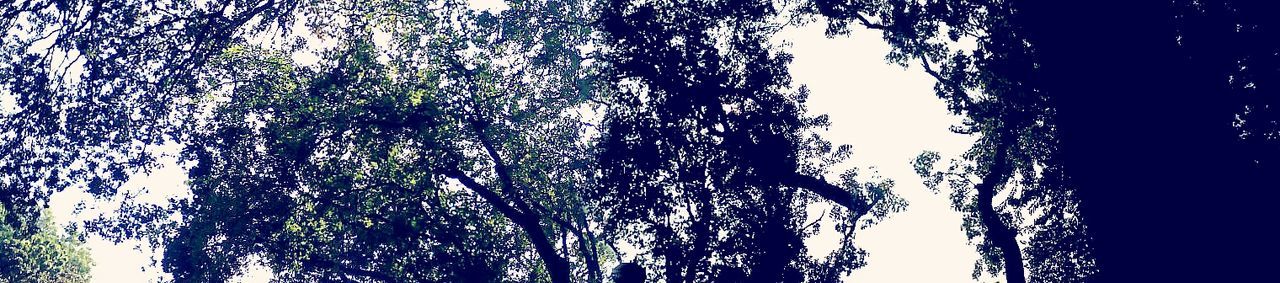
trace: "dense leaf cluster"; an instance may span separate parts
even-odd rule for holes
[[[64,282],[88,282],[90,278],[90,269],[94,265],[78,235],[65,233],[60,230],[50,217],[44,216],[38,219],[21,219],[14,222],[18,224],[0,223],[0,252],[5,255],[0,258],[0,282],[36,282],[41,283]],[[0,216],[8,219],[14,216],[0,206]]]
[[[848,156],[848,147],[835,148],[810,131],[827,125],[825,116],[808,116],[803,104],[808,94],[804,88],[793,88],[786,67],[791,58],[768,40],[778,30],[782,12],[770,2],[740,1],[698,1],[644,2],[614,1],[601,9],[601,23],[606,34],[605,55],[611,63],[608,75],[616,78],[617,97],[605,117],[609,131],[602,143],[601,168],[603,180],[596,195],[611,218],[606,227],[623,231],[645,250],[658,278],[671,282],[777,282],[836,281],[847,272],[864,264],[863,252],[852,245],[850,237],[870,210],[899,210],[906,202],[890,193],[891,182],[859,184],[851,171],[840,183],[830,183],[822,177],[827,166]],[[825,260],[810,259],[801,240],[817,232],[806,225],[805,207],[817,200],[829,200],[843,209],[832,213],[842,229],[842,247]]]

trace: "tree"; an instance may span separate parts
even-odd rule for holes
[[[1278,22],[1262,12],[1276,8],[1275,4],[1246,1],[1223,1],[1212,3],[1198,3],[1190,1],[1173,1],[1172,14],[1179,51],[1199,77],[1211,83],[1209,87],[1218,99],[1214,111],[1232,112],[1230,126],[1218,120],[1215,126],[1232,128],[1236,135],[1229,155],[1247,164],[1242,177],[1248,178],[1247,184],[1265,185],[1265,176],[1277,170],[1280,159],[1280,117],[1280,96],[1270,87],[1280,69],[1280,59],[1276,55],[1280,45],[1267,39],[1275,36]]]
[[[190,113],[194,105],[188,102],[195,91],[194,71],[201,69],[213,55],[240,35],[235,32],[241,29],[263,31],[281,22],[296,1],[221,1],[205,3],[132,1],[5,1],[0,7],[0,94],[6,108],[0,111],[0,162],[0,203],[11,215],[36,219],[53,193],[66,190],[83,190],[98,198],[129,199],[116,189],[134,173],[145,172],[156,166],[156,156],[149,149],[177,140],[188,128],[174,122]],[[116,233],[132,236],[137,229],[115,229]]]
[[[131,173],[152,168],[155,158],[146,148],[162,144],[179,129],[166,122],[184,105],[175,98],[189,91],[190,73],[204,63],[210,51],[222,48],[232,36],[229,30],[246,26],[251,18],[262,16],[254,26],[260,29],[268,26],[282,14],[265,12],[285,5],[272,1],[261,3],[245,1],[210,3],[198,6],[191,3],[153,3],[149,1],[4,1],[0,8],[0,99],[5,109],[0,110],[0,198],[0,205],[7,213],[3,223],[13,234],[6,244],[6,259],[28,260],[51,256],[34,262],[18,262],[24,270],[46,264],[43,277],[31,280],[62,281],[86,280],[87,258],[74,246],[77,241],[61,239],[43,216],[50,194],[67,189],[83,189],[97,197],[121,197],[116,190]],[[34,257],[7,257],[12,254]]]
[[[135,1],[0,1],[0,135],[0,237],[8,254],[60,257],[45,279],[63,281],[83,280],[84,252],[41,216],[51,193],[83,189],[98,198],[125,200],[121,214],[84,223],[87,230],[118,239],[147,237],[167,247],[163,265],[181,281],[227,281],[255,258],[285,281],[604,281],[602,267],[620,259],[616,243],[636,244],[636,262],[667,281],[831,281],[864,263],[851,235],[906,205],[890,192],[891,182],[861,179],[852,171],[827,181],[828,166],[848,157],[848,146],[833,146],[810,132],[826,125],[825,118],[805,113],[805,89],[792,87],[785,65],[790,58],[767,40],[778,28],[817,16],[827,19],[831,36],[842,35],[854,24],[882,31],[894,49],[886,59],[904,65],[919,60],[954,113],[968,118],[956,131],[979,136],[979,142],[960,160],[938,169],[936,155],[923,154],[915,165],[931,187],[951,187],[954,207],[966,215],[964,228],[983,256],[974,275],[1003,273],[1008,282],[1137,279],[1247,279],[1270,261],[1226,260],[1274,253],[1273,232],[1264,231],[1280,152],[1273,78],[1278,69],[1271,5],[1245,1],[1083,2],[994,0],[854,1],[773,2],[769,1],[514,1],[501,13],[470,11],[463,1]],[[154,146],[181,144],[192,196],[159,206],[136,203],[117,189],[128,177],[157,167]],[[803,208],[830,201],[843,246],[825,260],[807,258],[802,240],[814,233]],[[296,53],[320,52],[317,65],[291,61]],[[975,37],[977,50],[958,50],[946,43]],[[36,266],[5,260],[4,272]],[[1212,244],[1212,249],[1188,248],[1193,239]]]
[[[601,280],[598,233],[625,234],[627,230],[601,226],[591,212],[595,203],[578,195],[595,182],[593,126],[571,112],[594,111],[598,94],[620,84],[596,85],[587,56],[578,50],[601,21],[590,20],[591,6],[575,2],[518,3],[500,14],[469,12],[461,2],[383,2],[266,0],[195,4],[135,1],[29,1],[3,9],[5,88],[18,102],[0,121],[4,135],[3,188],[14,208],[41,205],[52,192],[82,188],[101,198],[124,198],[122,214],[85,223],[89,230],[116,239],[147,237],[166,246],[165,268],[179,280],[225,281],[256,257],[286,280],[544,280],[562,283],[581,273],[591,281]],[[828,162],[811,162],[821,156],[837,161],[848,153],[802,132],[825,123],[820,118],[802,117],[803,91],[785,94],[772,89],[785,86],[784,58],[764,48],[761,16],[774,12],[763,3],[732,3],[696,27],[706,41],[707,23],[742,6],[753,9],[733,32],[749,36],[727,51],[741,52],[739,67],[760,62],[771,66],[761,73],[737,78],[726,68],[713,76],[739,81],[749,97],[725,97],[747,110],[723,121],[725,141],[709,145],[726,150],[745,166],[717,168],[716,175],[737,168],[752,170],[727,179],[743,195],[717,199],[746,210],[723,209],[744,233],[720,249],[751,258],[724,267],[723,272],[761,280],[801,280],[809,272],[829,279],[859,265],[861,257],[847,236],[874,219],[859,221],[866,213],[881,218],[906,204],[888,193],[889,182],[859,184],[849,172],[839,187],[817,176]],[[156,167],[154,154],[146,149],[167,143],[183,144],[182,161],[189,168],[191,197],[163,206],[134,203],[116,190],[130,175]],[[795,193],[800,187],[849,211],[833,214],[846,236],[843,248],[824,267],[801,257],[801,237],[814,226],[801,227],[799,209],[812,197]],[[288,58],[305,47],[292,32],[300,31],[336,41],[318,66],[300,66]],[[381,32],[392,35],[390,48],[375,40]],[[689,156],[679,162],[694,162],[712,156]],[[520,251],[516,257],[498,255],[503,251]],[[762,207],[766,217],[750,215]],[[276,47],[260,46],[264,37]],[[756,110],[752,100],[767,103]],[[609,136],[623,136],[620,127]]]
[[[45,214],[37,219],[21,218],[16,221],[0,221],[0,253],[5,254],[0,259],[0,282],[88,282],[90,278],[90,269],[93,264],[83,243],[76,234],[61,233],[50,217]],[[23,216],[13,215],[0,205],[0,218],[10,219]]]
[[[1064,165],[1079,188],[1083,213],[1091,216],[1088,220],[1102,271],[1097,280],[1227,281],[1256,279],[1267,266],[1258,256],[1278,251],[1273,231],[1249,228],[1255,223],[1268,220],[1270,201],[1276,198],[1274,177],[1280,170],[1265,161],[1279,150],[1274,144],[1248,142],[1249,123],[1269,125],[1266,110],[1245,115],[1245,108],[1262,109],[1275,95],[1266,90],[1273,61],[1275,45],[1267,34],[1275,28],[1274,19],[1264,14],[1275,9],[1274,4],[1260,1],[1165,1],[1046,3],[1027,1],[1020,6],[1028,43],[1039,53],[1044,91],[1056,97]],[[1188,241],[1213,243],[1210,249],[1187,248]],[[1062,26],[1064,20],[1078,19],[1082,12],[1090,19]],[[1182,270],[1175,275],[1164,270]]]
[[[601,18],[608,75],[619,92],[606,115],[607,130],[600,161],[603,183],[593,195],[607,215],[607,227],[645,253],[637,260],[667,282],[773,282],[832,281],[863,264],[863,252],[852,245],[852,233],[904,207],[907,203],[890,192],[891,181],[857,182],[855,170],[842,175],[839,182],[829,182],[822,177],[827,166],[848,156],[848,146],[836,147],[807,131],[827,124],[824,116],[807,116],[803,104],[808,91],[791,87],[786,65],[790,58],[768,42],[769,37],[781,27],[779,9],[767,1],[700,1],[654,2],[612,1],[602,7]],[[802,212],[818,198],[840,206],[830,214],[843,235],[842,247],[824,261],[813,260],[807,257],[802,239],[815,233]]]
[[[1261,11],[1274,10],[1273,4],[1247,1],[1146,1],[1129,2],[961,1],[895,2],[821,1],[814,10],[845,22],[833,25],[835,32],[854,22],[885,30],[890,41],[905,47],[890,59],[923,57],[927,68],[933,63],[946,99],[966,96],[947,96],[966,85],[947,86],[948,73],[945,60],[912,40],[938,38],[941,32],[953,37],[972,31],[989,56],[1029,54],[1030,60],[1012,60],[1012,66],[1035,66],[1027,71],[984,71],[979,57],[963,62],[958,69],[1009,85],[1021,85],[1034,92],[994,93],[988,96],[1043,110],[1054,135],[1039,140],[1051,154],[1040,165],[1058,186],[1075,187],[1069,198],[1055,197],[1046,200],[1067,200],[1066,208],[1056,222],[1066,225],[1066,216],[1085,215],[1086,222],[1065,227],[1089,225],[1089,246],[1096,251],[1098,273],[1093,280],[1215,280],[1252,278],[1249,272],[1222,273],[1218,270],[1260,270],[1254,251],[1276,249],[1267,239],[1275,236],[1261,231],[1240,232],[1259,220],[1268,199],[1274,199],[1272,176],[1280,171],[1269,164],[1280,150],[1271,139],[1275,119],[1271,111],[1275,96],[1266,89],[1268,74],[1274,72],[1275,45],[1267,41],[1275,23]],[[1215,249],[1187,250],[1184,244],[1191,239],[1222,244]],[[1026,253],[1033,270],[1038,256],[1060,254],[1034,247]],[[1065,230],[1056,228],[1036,233],[1063,236]],[[1085,246],[1076,241],[1057,240],[1067,248]],[[933,32],[931,23],[945,23],[946,29]],[[1040,97],[1044,99],[1019,102],[1019,97]],[[1169,217],[1186,214],[1191,206],[1194,216]],[[987,143],[987,148],[999,148],[1000,143]],[[1203,258],[1236,260],[1197,261]],[[1185,270],[1173,275],[1165,270]],[[894,23],[903,18],[908,25]],[[1074,197],[1080,204],[1069,204]]]
[[[264,31],[288,20],[290,8],[297,5],[297,1],[224,1],[201,4],[142,1],[8,1],[0,11],[0,29],[4,32],[0,42],[0,87],[17,107],[3,111],[0,118],[0,155],[6,156],[0,163],[0,191],[4,202],[33,209],[40,207],[51,193],[68,188],[82,188],[98,197],[118,197],[115,189],[132,173],[154,167],[155,157],[147,149],[173,140],[183,129],[172,124],[174,118],[193,105],[177,102],[194,92],[193,72],[206,64],[208,59],[228,45],[240,29]]]
[[[223,281],[237,274],[253,255],[288,280],[544,280],[566,282],[577,273],[597,281],[601,278],[592,218],[576,191],[590,183],[588,126],[574,116],[595,94],[578,49],[585,38],[583,5],[575,2],[522,3],[499,15],[472,12],[460,1],[313,2],[268,0],[209,3],[92,2],[24,2],[3,11],[6,34],[5,88],[17,96],[17,112],[3,115],[4,151],[4,190],[18,200],[40,205],[50,193],[82,185],[99,197],[112,197],[130,171],[145,171],[155,165],[147,147],[172,141],[184,145],[183,159],[191,168],[192,197],[168,207],[126,203],[124,214],[87,223],[90,230],[118,239],[150,236],[167,247],[164,265],[178,280]],[[286,57],[301,46],[287,41],[280,49],[260,48],[248,42],[297,29],[302,21],[312,35],[334,39],[339,44],[324,54],[327,63],[315,68],[297,66]],[[375,30],[392,33],[390,51],[374,42]],[[45,36],[54,40],[43,57],[32,54]],[[379,62],[381,55],[396,59]]]
[[[847,34],[850,24],[884,31],[884,38],[894,48],[886,59],[904,66],[919,58],[926,72],[938,80],[935,89],[951,111],[966,118],[964,125],[953,128],[956,132],[979,135],[979,140],[963,157],[973,163],[955,162],[941,172],[932,171],[938,157],[936,153],[925,153],[915,160],[917,171],[925,178],[927,186],[935,189],[944,184],[952,188],[953,207],[967,215],[963,227],[983,256],[975,267],[974,277],[1003,272],[1006,282],[1045,281],[1079,282],[1097,272],[1084,222],[1080,216],[1075,188],[1062,165],[1054,97],[1043,92],[1037,51],[1028,47],[1016,1],[899,1],[877,2],[851,1],[818,1],[805,7],[808,13],[821,15],[829,20],[828,35]],[[977,39],[976,51],[957,50],[948,44],[966,37]],[[1030,242],[1021,243],[1018,234],[1030,234]],[[996,195],[1007,194],[1004,203],[996,203]]]
[[[339,43],[317,70],[298,68],[271,52],[229,48],[210,78],[229,85],[229,103],[216,105],[205,129],[192,136],[186,156],[198,164],[192,171],[194,199],[178,206],[186,219],[167,249],[166,266],[179,278],[218,282],[236,273],[246,255],[258,255],[285,280],[460,281],[486,282],[499,280],[568,282],[581,274],[598,283],[601,278],[593,220],[578,192],[591,184],[589,125],[576,116],[595,95],[577,47],[587,38],[578,2],[519,3],[501,14],[474,13],[455,1],[437,3],[389,2],[367,7],[355,2],[339,2],[332,12],[346,17],[347,23],[312,27],[318,33],[332,32]],[[389,49],[373,43],[374,31],[388,32],[392,38]]]

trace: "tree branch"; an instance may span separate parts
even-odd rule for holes
[[[788,178],[783,178],[783,185],[806,189],[818,195],[823,198],[840,205],[848,209],[853,212],[855,221],[869,212],[874,205],[879,202],[879,198],[869,200],[859,197],[840,187],[829,183],[822,179],[797,173]]]
[[[944,77],[941,73],[934,69],[932,65],[927,58],[921,57],[922,65],[926,73],[927,73],[933,77],[941,83],[950,87],[960,94],[967,105],[971,103],[970,97],[964,87],[957,82]]]
[[[482,146],[493,163],[495,172],[502,186],[502,193],[511,198],[515,206],[523,210],[527,213],[533,213],[531,206],[516,194],[518,190],[512,178],[509,173],[507,165],[496,148],[487,138],[484,133],[487,126],[474,118],[466,120],[474,129],[477,139]]]
[[[874,23],[869,20],[859,12],[853,12],[853,18],[857,20],[866,27],[870,29],[881,30],[889,30],[892,28],[891,26],[878,23]]]
[[[445,175],[461,182],[465,186],[478,194],[489,203],[495,206],[500,212],[523,230],[526,234],[549,271],[553,283],[568,283],[570,270],[567,260],[559,256],[550,239],[546,234],[541,225],[540,217],[536,214],[529,211],[519,211],[500,197],[497,193],[458,170],[454,168],[445,171]]]
[[[467,188],[481,196],[482,199],[494,206],[504,215],[514,220],[526,218],[527,214],[515,208],[490,188],[481,184],[474,179],[457,169],[445,170],[444,175],[450,178],[457,180]]]
[[[584,218],[581,228],[559,217],[548,208],[536,202],[531,202],[532,206],[544,216],[571,233],[577,238],[580,251],[584,257],[584,261],[588,270],[588,282],[593,283],[599,283],[601,278],[598,257],[594,251],[595,243],[594,235],[589,231]]]

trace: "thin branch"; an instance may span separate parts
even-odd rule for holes
[[[804,226],[799,230],[804,231],[809,229],[813,227],[823,220],[827,215],[829,211],[830,210],[824,210],[820,215],[819,213],[819,218]]]
[[[460,170],[454,169],[444,170],[444,175],[450,178],[457,180],[467,188],[481,196],[484,200],[497,208],[499,212],[511,219],[519,219],[528,218],[527,214],[516,209],[490,188],[478,182],[474,179],[464,173]]]
[[[967,101],[969,97],[964,87],[959,84],[959,83],[944,77],[941,73],[934,69],[928,59],[921,57],[922,65],[926,73],[927,73],[933,77],[941,83],[950,87],[961,94]]]
[[[532,207],[516,195],[517,188],[508,170],[508,166],[496,148],[488,139],[483,132],[488,127],[477,119],[468,119],[468,123],[472,126],[478,140],[493,163],[495,172],[497,175],[502,186],[502,192],[513,200],[516,206],[524,210],[529,213]]]
[[[881,30],[891,30],[892,26],[872,22],[859,12],[855,12],[853,15],[854,19],[858,20],[861,24],[870,29]]]

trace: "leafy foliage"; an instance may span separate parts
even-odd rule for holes
[[[699,1],[649,2],[615,1],[602,8],[601,21],[607,36],[604,49],[616,87],[620,92],[605,118],[608,127],[601,157],[602,185],[593,195],[607,213],[609,230],[616,230],[644,253],[640,260],[665,282],[778,282],[831,281],[864,264],[863,252],[852,246],[850,239],[866,214],[874,209],[878,218],[905,205],[904,201],[888,191],[892,182],[858,183],[850,172],[838,186],[819,177],[827,166],[848,156],[848,146],[836,147],[807,131],[827,125],[825,116],[807,116],[803,104],[808,91],[791,88],[786,66],[791,58],[767,41],[778,30],[779,9],[767,1]],[[842,247],[824,262],[808,258],[802,240],[816,232],[805,225],[804,207],[815,202],[814,194],[842,206],[835,220],[843,234]]]
[[[147,150],[173,140],[189,127],[173,123],[194,105],[185,102],[194,91],[194,73],[236,38],[240,29],[264,31],[290,18],[290,10],[299,1],[216,1],[197,4],[186,1],[166,2],[140,1],[60,1],[7,1],[0,13],[1,46],[0,53],[0,93],[14,98],[16,109],[6,109],[0,117],[0,154],[8,157],[0,161],[0,200],[18,207],[37,208],[51,193],[73,187],[82,188],[99,197],[115,197],[118,186],[133,173],[154,167],[155,157]]]
[[[0,223],[0,254],[5,255],[0,257],[0,282],[88,282],[92,261],[77,234],[60,232],[51,218],[46,215],[37,219],[21,218],[14,222],[6,221]],[[0,219],[10,219],[16,216],[0,206]]]
[[[389,2],[367,7],[345,6],[349,25],[313,28],[334,34],[339,46],[327,53],[325,66],[301,69],[278,54],[246,47],[228,49],[209,77],[231,84],[224,95],[212,87],[213,95],[229,102],[215,105],[203,130],[193,135],[186,156],[198,164],[192,170],[194,199],[179,205],[186,221],[169,247],[166,264],[178,277],[217,282],[237,273],[246,255],[262,255],[280,279],[297,281],[367,279],[383,281],[564,281],[573,273],[599,279],[597,248],[579,190],[590,183],[588,127],[576,116],[593,95],[577,47],[585,37],[583,30],[560,29],[558,23],[528,26],[525,21],[562,13],[571,17],[575,8],[552,3],[517,5],[499,15],[473,12],[456,2],[437,3]],[[373,39],[381,31],[391,38],[388,46],[379,46]],[[571,269],[568,261],[587,262]],[[569,236],[579,245],[567,245]]]
[[[0,208],[7,209],[0,235],[8,255],[4,272],[47,281],[83,281],[87,262],[76,240],[56,233],[41,211],[52,193],[79,188],[103,199],[124,199],[123,213],[85,223],[88,230],[117,239],[148,237],[165,247],[164,267],[179,281],[228,281],[250,264],[266,265],[283,281],[545,281],[604,281],[603,267],[630,256],[651,274],[668,282],[831,282],[865,264],[865,253],[852,244],[853,234],[905,208],[906,202],[892,193],[892,182],[850,171],[828,180],[830,166],[848,158],[849,146],[834,146],[812,132],[829,124],[804,108],[807,89],[793,86],[786,67],[791,57],[768,40],[783,26],[822,17],[831,36],[847,35],[855,24],[882,31],[892,49],[886,61],[906,66],[919,59],[949,109],[966,120],[953,130],[980,138],[965,155],[942,166],[938,154],[924,153],[912,164],[935,192],[947,187],[955,209],[965,214],[963,230],[982,255],[973,276],[1004,274],[1008,282],[1081,282],[1099,272],[1073,176],[1083,168],[1067,166],[1062,109],[1069,94],[1047,92],[1068,79],[1046,77],[1043,34],[1025,12],[1036,5],[1014,0],[846,1],[512,1],[504,12],[472,11],[465,1],[342,0],[118,1],[4,1],[0,16],[0,98],[13,106],[0,114]],[[1211,90],[1225,94],[1210,107],[1233,136],[1226,160],[1247,160],[1235,184],[1264,183],[1278,161],[1276,101],[1269,79],[1277,71],[1266,5],[1229,1],[1173,1],[1174,42]],[[190,196],[162,206],[135,203],[116,189],[131,176],[157,167],[154,146],[179,143],[190,180]],[[822,201],[838,206],[828,214],[841,236],[839,249],[823,259],[809,258],[803,240],[816,234],[804,209]],[[977,49],[961,50],[954,42],[975,39]],[[637,248],[638,255],[614,248],[622,242]]]
[[[1078,200],[1061,162],[1054,97],[1042,92],[1036,50],[1029,45],[1016,1],[987,1],[946,0],[936,1],[816,1],[805,9],[829,19],[828,35],[844,35],[853,24],[883,31],[885,40],[894,48],[886,59],[904,66],[917,59],[921,61],[925,71],[938,80],[935,89],[951,111],[966,118],[963,125],[953,128],[955,132],[979,135],[978,142],[962,157],[972,163],[954,162],[943,172],[933,172],[933,164],[940,158],[934,153],[925,153],[915,160],[916,171],[925,179],[925,184],[936,191],[944,183],[953,189],[953,208],[966,214],[963,229],[984,257],[975,266],[974,278],[1004,271],[1008,282],[1082,281],[1097,271],[1083,222],[1078,211]],[[960,50],[950,43],[972,37],[978,43],[975,50]],[[1022,243],[1017,234],[1030,234],[1031,242]],[[1007,195],[1001,203],[994,201],[999,194]],[[1024,260],[1030,275],[1024,275]]]
[[[192,196],[168,207],[126,203],[127,214],[88,223],[90,229],[115,238],[153,237],[167,246],[164,266],[180,281],[226,281],[255,255],[286,280],[496,281],[568,280],[567,256],[586,265],[572,272],[600,279],[590,218],[575,192],[589,183],[590,130],[577,116],[593,96],[591,79],[580,70],[588,66],[578,49],[587,32],[580,20],[587,7],[575,2],[516,3],[499,15],[470,11],[462,1],[268,1],[203,2],[29,2],[4,10],[7,92],[17,96],[17,109],[0,120],[4,138],[3,183],[7,201],[24,201],[24,207],[42,203],[49,193],[81,185],[100,197],[110,197],[132,170],[147,171],[155,162],[146,147],[173,141],[185,146],[183,157],[190,170]],[[292,53],[310,51],[301,33],[337,43],[321,51],[325,64],[304,67],[290,60]],[[570,233],[582,245],[557,247],[552,241],[566,243]],[[52,46],[41,46],[44,34],[53,40]],[[261,46],[262,39],[283,44]],[[48,50],[42,58],[31,53]]]

